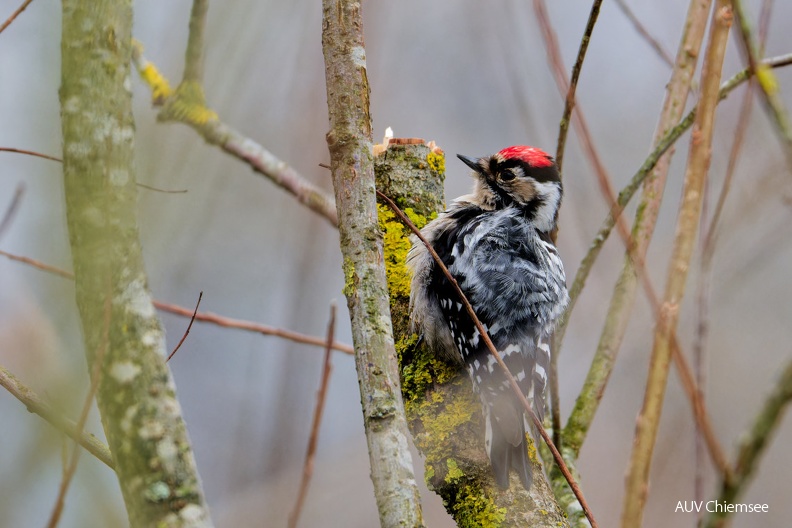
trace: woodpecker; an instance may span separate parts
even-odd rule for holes
[[[491,156],[476,159],[458,155],[459,159],[472,169],[475,182],[473,193],[455,199],[448,209],[424,227],[421,233],[433,247],[458,283],[540,421],[544,416],[544,391],[550,364],[550,337],[568,302],[564,268],[549,234],[555,229],[562,196],[562,187],[558,170],[552,157],[538,148],[512,145]],[[412,274],[410,308],[412,328],[423,337],[433,352],[464,365],[480,398],[486,425],[485,443],[496,482],[501,488],[508,488],[510,470],[514,469],[526,490],[530,488],[533,479],[526,444],[526,417],[522,405],[462,304],[460,298],[420,240],[413,236],[407,263]]]

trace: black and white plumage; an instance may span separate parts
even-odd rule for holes
[[[504,361],[541,420],[544,415],[544,394],[550,362],[549,338],[568,301],[563,266],[549,235],[555,227],[562,194],[560,178],[552,158],[540,149],[514,145],[490,157],[475,159],[459,156],[474,171],[475,188],[473,193],[461,197],[422,230],[464,292]],[[507,488],[510,469],[515,469],[524,487],[529,489],[532,478],[525,437],[526,423],[523,408],[501,369],[487,348],[456,293],[421,241],[414,237],[407,263],[412,273],[411,318],[415,329],[435,352],[464,363],[481,400],[486,423],[486,446],[497,484]]]

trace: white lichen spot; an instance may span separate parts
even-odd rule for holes
[[[132,428],[132,424],[137,414],[138,410],[138,404],[134,404],[129,407],[126,410],[120,424],[123,431],[128,434]]]
[[[129,179],[129,174],[128,170],[115,168],[109,171],[109,180],[112,186],[123,187],[128,183]]]
[[[168,437],[163,439],[157,443],[156,450],[159,459],[167,472],[170,473],[174,471],[178,460],[178,448],[171,438]]]
[[[160,344],[162,350],[165,350],[164,346],[163,337],[161,332],[157,330],[151,330],[146,332],[140,337],[141,344],[149,348],[155,347],[160,348]]]
[[[112,131],[116,126],[115,120],[111,119],[101,119],[96,121],[93,132],[93,137],[95,141],[99,142],[103,141],[111,136]]]
[[[91,147],[89,143],[83,142],[69,142],[66,146],[66,150],[69,155],[74,157],[83,158],[88,157],[91,152]]]
[[[131,281],[120,297],[119,302],[128,308],[128,310],[142,318],[147,319],[155,317],[156,313],[149,293],[145,285],[145,282],[141,277]]]
[[[83,17],[81,21],[81,30],[84,32],[89,33],[87,32],[92,32],[94,28],[94,21],[92,18],[88,17]]]
[[[129,126],[117,126],[112,131],[112,140],[115,144],[119,144],[127,142],[131,140],[134,136],[134,129]]]
[[[179,511],[179,517],[187,524],[192,526],[195,525],[200,521],[205,520],[205,509],[195,504],[188,504]]]
[[[139,430],[138,434],[140,438],[144,440],[159,439],[163,437],[165,433],[165,429],[161,422],[154,420],[147,420]]]
[[[153,502],[161,502],[168,499],[171,493],[170,489],[166,483],[161,481],[157,481],[148,486],[144,494],[146,498]]]
[[[354,64],[358,67],[365,68],[366,66],[366,58],[365,49],[361,46],[357,46],[351,49],[351,53],[352,59]]]
[[[62,108],[64,113],[75,113],[79,111],[80,107],[80,101],[79,97],[75,96],[71,96],[64,102]]]
[[[129,75],[126,75],[123,82],[123,88],[129,93],[133,92],[132,91],[132,84],[131,79]]]
[[[111,377],[121,384],[127,384],[134,380],[139,375],[142,370],[140,366],[130,361],[119,361],[111,364],[110,373]]]
[[[169,397],[164,397],[160,400],[161,402],[161,411],[165,416],[172,417],[176,417],[181,415],[181,408],[179,402],[175,398]]]

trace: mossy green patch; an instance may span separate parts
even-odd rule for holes
[[[456,461],[452,458],[448,458],[446,461],[448,471],[445,478],[445,482],[451,483],[463,477],[464,473],[462,471],[458,466]]]
[[[172,97],[170,97],[162,111],[162,118],[173,119],[198,125],[203,125],[210,121],[218,118],[216,113],[206,106],[205,96],[202,85],[195,81],[184,81],[177,88]]]
[[[345,280],[344,285],[342,292],[346,297],[350,297],[354,292],[356,281],[356,276],[353,263],[350,258],[345,257],[343,263],[343,268],[344,276]]]
[[[490,528],[501,526],[506,517],[506,509],[497,507],[493,501],[485,496],[477,485],[465,485],[460,487],[453,507],[454,517],[458,527],[463,528],[471,528],[475,527]]]
[[[410,231],[397,218],[394,212],[386,205],[378,204],[378,222],[383,235],[385,262],[389,292],[391,296],[409,297],[411,277],[406,264],[407,255],[411,246],[409,237]],[[407,216],[419,229],[426,225],[431,219],[417,213],[412,208],[407,208],[403,210]]]

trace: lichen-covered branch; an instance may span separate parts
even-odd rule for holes
[[[682,202],[678,215],[675,239],[668,270],[668,275],[662,309],[657,323],[643,405],[637,421],[634,444],[627,476],[624,504],[621,523],[623,528],[640,526],[648,488],[649,473],[653,450],[659,425],[672,351],[672,341],[679,315],[680,303],[684,295],[686,280],[700,218],[703,189],[710,163],[713,128],[723,61],[732,17],[729,0],[718,0],[713,14],[709,40],[701,76],[701,97],[695,120],[686,172]]]
[[[596,352],[580,394],[577,399],[564,431],[564,438],[569,444],[576,458],[593,419],[606,386],[629,321],[637,287],[637,275],[633,261],[628,252],[625,257],[623,267],[614,289]],[[673,72],[667,87],[666,96],[652,148],[656,147],[682,117],[707,23],[710,1],[693,0],[690,4]],[[654,229],[665,185],[665,181],[673,152],[672,147],[659,159],[644,181],[641,200],[637,209],[632,230],[633,251],[641,260],[645,257]]]
[[[302,204],[323,217],[336,227],[338,223],[334,199],[322,189],[308,180],[285,162],[281,160],[263,146],[222,121],[214,111],[207,107],[202,87],[199,81],[186,77],[176,90],[171,89],[170,84],[154,65],[143,56],[141,43],[134,42],[132,58],[140,76],[152,91],[152,103],[156,106],[162,106],[157,119],[164,122],[173,121],[188,125],[204,138],[207,143],[218,146],[229,154],[245,162],[256,172],[264,176],[292,195]],[[198,68],[186,69],[186,73]],[[193,43],[193,50],[198,45]]]
[[[164,336],[147,287],[137,226],[135,174],[133,168],[134,121],[132,116],[129,65],[132,17],[131,3],[121,0],[99,0],[91,3],[63,0],[61,111],[64,149],[64,184],[68,228],[75,273],[77,302],[81,318],[87,360],[91,369],[99,358],[95,354],[103,340],[103,316],[106,298],[110,297],[107,350],[99,364],[101,374],[97,402],[132,527],[211,527],[211,523],[172,379],[164,361],[165,349]]]
[[[751,480],[763,453],[780,422],[784,411],[792,398],[792,360],[786,366],[751,427],[743,437],[738,448],[732,478],[723,481],[718,499],[719,503],[735,504]],[[729,513],[725,511],[711,513],[701,525],[706,528],[722,528],[726,523]]]
[[[543,473],[532,442],[530,457],[534,465],[535,485],[526,492],[515,475],[510,490],[502,490],[495,484],[483,443],[483,423],[478,399],[465,372],[431,353],[409,328],[409,306],[410,276],[404,262],[410,246],[409,231],[386,205],[379,206],[379,223],[384,234],[385,256],[396,349],[400,360],[403,396],[409,425],[416,445],[424,456],[427,485],[443,498],[447,509],[459,526],[530,526],[545,527],[568,526]],[[440,150],[431,150],[423,144],[392,145],[375,158],[377,188],[400,206],[416,226],[422,227],[443,209],[444,156]]]
[[[353,0],[323,0],[322,46],[324,55],[330,130],[327,135],[337,207],[347,302],[350,312],[357,370],[375,494],[382,527],[414,527],[423,525],[419,496],[409,449],[407,426],[399,383],[399,373],[394,344],[383,254],[383,239],[378,227],[377,216],[369,94],[363,38],[361,4]]]

